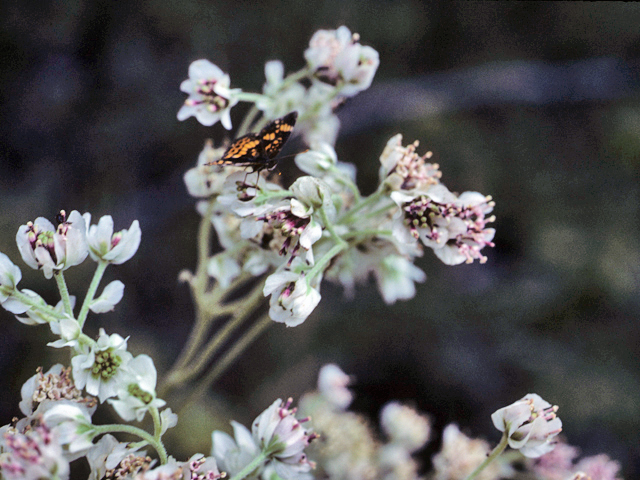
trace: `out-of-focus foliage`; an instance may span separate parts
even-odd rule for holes
[[[131,351],[153,355],[161,371],[177,355],[191,321],[192,310],[187,288],[177,283],[178,271],[194,265],[197,215],[183,185],[181,175],[194,164],[207,136],[219,142],[228,134],[218,125],[208,129],[191,120],[180,124],[175,116],[184,98],[178,88],[191,61],[206,57],[230,73],[232,86],[260,90],[265,60],[281,58],[290,71],[303,66],[303,53],[314,30],[346,25],[380,53],[381,64],[371,90],[344,105],[343,132],[336,145],[340,160],[357,163],[360,188],[367,193],[376,181],[379,155],[391,135],[401,131],[406,141],[420,140],[419,154],[431,149],[452,190],[478,190],[496,199],[496,244],[486,264],[450,268],[427,256],[421,263],[429,278],[413,301],[386,307],[372,285],[358,289],[354,301],[345,301],[340,290],[323,286],[323,304],[305,324],[293,330],[274,325],[214,387],[213,405],[180,418],[194,444],[172,445],[176,454],[208,449],[210,431],[221,426],[218,414],[247,422],[275,397],[298,395],[312,386],[320,364],[332,361],[357,377],[355,409],[374,416],[388,399],[412,399],[420,410],[433,414],[437,431],[450,421],[497,441],[489,413],[533,390],[561,408],[565,435],[588,454],[605,452],[625,464],[625,479],[640,476],[637,405],[640,397],[640,184],[640,29],[640,8],[633,3],[439,2],[285,2],[179,1],[119,2],[68,0],[43,6],[27,2],[4,2],[0,8],[1,93],[0,250],[19,261],[14,239],[18,226],[40,215],[52,218],[61,208],[113,215],[118,230],[139,218],[143,240],[137,257],[118,268],[118,276],[127,286],[121,307],[109,316],[113,332],[136,335]],[[0,344],[3,424],[16,414],[20,386],[41,363],[47,369],[56,359],[31,350],[49,335],[43,327],[39,339],[4,312]],[[24,268],[21,286],[56,296],[54,283],[45,283],[40,273]],[[67,277],[71,289],[90,282],[89,266]],[[390,102],[383,87],[389,84],[407,93]],[[281,162],[282,175],[294,175],[294,162]],[[476,69],[491,66],[483,78]],[[303,145],[288,145],[285,154]]]

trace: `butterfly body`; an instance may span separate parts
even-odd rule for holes
[[[273,121],[267,125],[258,133],[253,133],[240,137],[233,142],[220,159],[210,163],[210,165],[232,165],[242,167],[251,167],[253,172],[258,172],[265,169],[272,170],[276,165],[278,160],[274,159],[280,151],[292,132],[297,118],[297,112],[291,112],[285,116]]]

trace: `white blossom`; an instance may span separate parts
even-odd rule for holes
[[[353,398],[353,393],[346,387],[350,382],[350,377],[346,374],[336,364],[327,364],[321,368],[318,377],[318,389],[321,395],[332,405],[341,410],[345,410],[351,403]]]
[[[337,87],[342,95],[352,96],[370,86],[379,64],[379,53],[371,47],[359,44],[359,34],[352,34],[346,26],[342,26],[335,30],[319,30],[312,36],[309,46],[304,55],[309,65],[315,73],[315,77],[324,82]]]
[[[211,453],[216,459],[220,468],[232,476],[238,473],[260,454],[261,450],[254,440],[250,431],[243,425],[235,421],[231,421],[234,434],[234,438],[222,431],[214,431],[212,434],[212,449]],[[262,470],[262,466],[257,469],[256,474]]]
[[[101,328],[98,340],[88,353],[77,355],[71,359],[74,379],[78,388],[85,388],[88,393],[98,397],[101,403],[110,397],[115,396],[126,374],[125,369],[132,356],[127,350],[127,340],[116,334],[109,335]]]
[[[152,359],[148,356],[143,354],[136,357],[128,363],[124,378],[120,382],[118,388],[118,399],[109,399],[109,402],[124,421],[142,421],[147,411],[151,408],[159,409],[165,405],[166,401],[156,398],[156,392],[155,392],[157,377],[157,373]]]
[[[41,404],[45,402],[54,402],[62,400],[67,400],[82,403],[88,408],[89,415],[93,413],[97,404],[94,398],[88,397],[82,397],[81,391],[76,387],[71,377],[71,367],[64,368],[61,364],[56,364],[49,369],[46,373],[43,373],[41,368],[38,368],[37,373],[28,379],[21,388],[21,401],[19,405],[21,412],[27,417],[32,416]]]
[[[89,253],[94,261],[102,260],[114,264],[122,264],[131,258],[136,252],[139,246],[141,238],[141,232],[138,220],[134,220],[128,230],[127,229],[114,233],[114,225],[112,217],[108,215],[101,217],[97,225],[90,225],[91,217],[91,213],[85,213],[83,217],[86,223],[87,229],[87,239],[89,246]]]
[[[97,298],[93,300],[89,309],[95,313],[103,313],[114,310],[115,305],[122,299],[124,291],[124,284],[118,280],[114,280],[105,287],[102,294]]]
[[[224,73],[219,67],[204,59],[193,61],[189,67],[189,79],[183,81],[180,86],[181,91],[190,95],[177,114],[177,118],[181,121],[193,116],[203,125],[211,126],[220,121],[228,131],[232,128],[230,113],[231,108],[237,104],[239,100],[237,96],[241,89],[230,89],[230,80],[229,75]]]
[[[58,434],[52,431],[47,425],[40,424],[22,433],[14,430],[6,432],[3,436],[3,452],[0,456],[0,477],[6,480],[40,480],[46,478],[55,478],[61,480],[69,479],[69,460],[64,456],[62,447],[58,441]]]
[[[426,274],[405,257],[398,255],[391,255],[382,259],[378,267],[373,271],[380,292],[386,304],[392,304],[399,300],[407,300],[413,298],[416,292],[415,282],[424,282],[426,279]]]
[[[383,408],[380,417],[380,422],[383,430],[389,437],[392,443],[398,444],[411,453],[419,449],[425,445],[429,439],[430,435],[430,423],[428,418],[418,413],[412,408],[394,401],[386,404]]]
[[[265,117],[271,119],[281,117],[292,111],[300,109],[306,94],[306,90],[304,86],[297,82],[284,82],[284,65],[278,60],[266,62],[264,70],[265,72],[266,82],[263,87],[264,96],[255,105],[264,112]]]
[[[67,219],[65,211],[61,211],[59,217],[60,223],[56,229],[49,220],[39,216],[34,222],[29,222],[19,228],[16,237],[16,242],[23,259],[32,269],[42,269],[46,279],[52,278],[54,270],[65,270],[71,267],[82,263],[88,254],[88,247],[86,239],[86,231],[84,218],[74,209]]]
[[[255,419],[252,425],[252,435],[254,440],[267,455],[277,474],[285,480],[297,478],[301,474],[309,472],[313,466],[303,451],[317,435],[309,433],[302,428],[301,424],[309,420],[308,418],[299,420],[295,418],[296,409],[289,409],[292,399],[283,404],[282,400],[278,399],[268,408]]]
[[[321,296],[316,286],[310,285],[305,277],[288,270],[280,270],[267,277],[263,291],[265,296],[271,295],[269,315],[272,320],[280,323],[284,323],[289,327],[293,327],[303,323],[319,303]],[[314,285],[319,284],[321,278],[315,277]]]
[[[70,462],[86,454],[93,446],[92,439],[94,434],[91,422],[91,414],[95,410],[82,403],[68,400],[61,400],[53,402],[44,402],[38,408],[36,413],[41,413],[43,422],[58,434],[58,441],[64,448],[64,455]]]
[[[60,336],[60,339],[53,342],[49,342],[47,345],[56,348],[70,347],[77,351],[87,352],[87,345],[81,345],[79,340],[82,330],[77,320],[70,318],[65,318],[58,321],[50,323],[50,327],[53,333]]]
[[[495,427],[499,430],[506,433],[510,448],[519,449],[523,455],[532,458],[538,457],[552,450],[556,444],[551,441],[562,431],[562,421],[556,416],[557,406],[553,406],[536,394],[527,394],[524,398],[508,406],[500,409],[493,413],[491,417]]]
[[[224,147],[214,148],[212,140],[207,140],[203,149],[198,157],[197,166],[190,169],[184,174],[183,178],[189,194],[197,198],[206,198],[211,196],[221,194],[224,183],[229,174],[240,170],[240,167],[216,165],[209,165],[213,162],[221,158],[227,148]]]
[[[18,283],[21,279],[21,271],[16,265],[12,263],[8,256],[0,252],[0,303],[4,303],[8,299],[11,294],[11,291],[15,289]]]

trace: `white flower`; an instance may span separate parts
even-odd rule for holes
[[[397,134],[388,141],[380,157],[381,166],[379,172],[380,182],[384,182],[393,190],[417,190],[423,192],[432,186],[438,184],[442,174],[439,170],[439,165],[426,162],[433,155],[429,150],[425,155],[419,156],[415,151],[419,144],[418,140],[406,147],[402,146],[402,134]]]
[[[447,265],[456,265],[464,262],[471,263],[478,258],[482,264],[488,259],[480,253],[485,246],[494,246],[492,240],[495,233],[494,229],[486,228],[487,223],[495,221],[495,216],[487,217],[494,205],[489,196],[485,197],[476,192],[465,192],[458,198],[440,183],[422,191],[416,191],[411,194],[393,190],[389,197],[400,207],[392,233],[398,241],[409,244],[419,239],[424,245],[433,249],[435,254]]]
[[[46,478],[55,478],[61,480],[69,479],[69,462],[65,457],[56,432],[52,432],[47,425],[39,424],[23,433],[13,430],[4,433],[2,453],[0,457],[0,477],[6,480],[38,480]]]
[[[382,259],[379,267],[373,270],[380,293],[387,304],[392,304],[399,300],[408,300],[415,296],[416,291],[414,282],[424,282],[426,279],[426,274],[405,257],[398,255],[391,255]]]
[[[350,377],[346,374],[335,364],[327,364],[321,368],[318,378],[318,389],[321,395],[332,405],[341,410],[345,410],[350,404],[353,398],[353,394],[347,387],[350,381]]]
[[[552,450],[556,444],[551,442],[562,430],[562,421],[556,416],[557,406],[553,406],[536,394],[528,394],[520,400],[493,413],[491,417],[495,427],[499,430],[506,433],[510,447],[514,449],[519,449],[523,455],[532,458],[536,458]]]
[[[216,459],[220,468],[232,476],[238,473],[260,454],[260,449],[254,440],[251,433],[246,427],[235,421],[231,421],[235,439],[225,432],[215,431],[212,434],[212,454]],[[262,471],[260,466],[255,473]]]
[[[34,221],[20,227],[16,236],[16,241],[23,260],[33,269],[42,269],[46,279],[51,279],[54,270],[65,270],[72,266],[82,263],[88,254],[88,246],[86,240],[86,231],[84,219],[78,212],[73,210],[67,219],[66,214],[63,210],[58,217],[60,222],[57,228],[45,218],[39,217]]]
[[[319,30],[312,36],[309,46],[304,55],[310,67],[314,70],[316,78],[331,85],[337,86],[341,94],[347,96],[352,96],[369,87],[371,83],[379,64],[379,53],[371,47],[361,45],[358,41],[360,35],[351,33],[347,27],[342,26],[335,30]]]
[[[56,322],[51,322],[50,327],[53,333],[62,337],[54,342],[50,342],[46,345],[56,348],[70,347],[78,351],[86,351],[87,347],[80,344],[79,339],[82,331],[78,322],[72,318],[66,318]]]
[[[160,413],[161,427],[160,432],[160,436],[164,435],[168,429],[176,426],[178,421],[178,415],[172,412],[171,408],[166,408]]]
[[[190,95],[179,111],[177,117],[181,121],[193,116],[203,125],[211,126],[220,121],[228,131],[232,128],[230,113],[231,108],[237,104],[239,100],[237,94],[241,89],[230,89],[230,80],[229,75],[224,73],[220,68],[207,60],[201,59],[193,62],[189,67],[189,78],[181,83],[180,90]]]
[[[440,452],[433,457],[432,461],[434,468],[433,480],[453,480],[464,479],[476,469],[486,458],[489,453],[489,445],[485,441],[478,439],[472,439],[463,434],[456,424],[448,424],[442,432],[442,446]],[[501,477],[501,467],[497,462],[493,462],[484,469],[478,476],[478,480],[495,480]]]
[[[143,354],[138,356],[128,363],[125,377],[120,383],[118,390],[118,400],[110,399],[109,402],[124,421],[142,421],[147,411],[151,408],[162,408],[166,403],[165,401],[157,398],[155,390],[157,378],[157,373],[152,360],[149,356]]]
[[[8,256],[0,252],[0,303],[4,303],[8,299],[11,294],[11,291],[15,289],[18,283],[21,279],[21,271],[16,265],[12,263]]]
[[[266,279],[263,291],[265,296],[271,295],[269,315],[272,320],[280,323],[284,323],[289,327],[296,326],[304,322],[318,304],[321,298],[320,294],[316,287],[309,285],[305,277],[288,270],[282,270],[274,273]],[[320,278],[316,277],[316,283],[319,284]]]
[[[182,479],[201,480],[217,480],[226,476],[226,474],[219,471],[217,464],[216,459],[212,457],[205,457],[201,454],[194,454],[189,460],[178,464],[182,469]],[[168,480],[173,477],[166,477]]]
[[[109,434],[102,437],[86,455],[91,471],[88,480],[100,480],[104,478],[108,471],[112,471],[109,478],[132,478],[138,473],[147,469],[155,462],[143,452],[137,452],[137,449],[130,448],[128,443],[120,443],[116,438]]]
[[[309,420],[308,418],[297,420],[294,416],[296,409],[289,409],[292,399],[283,404],[282,400],[278,399],[254,420],[252,427],[253,439],[268,456],[277,474],[285,480],[296,478],[299,474],[309,472],[314,465],[306,458],[304,450],[317,435],[309,433],[302,428],[301,424]]]
[[[265,71],[266,82],[263,87],[264,96],[255,105],[264,112],[266,118],[272,119],[281,117],[295,110],[300,110],[302,104],[306,93],[305,87],[297,82],[292,82],[284,83],[284,65],[278,60],[266,62],[264,71]]]
[[[102,260],[114,264],[122,264],[131,258],[136,252],[139,246],[141,238],[141,232],[138,220],[134,220],[128,230],[125,229],[114,234],[114,225],[112,217],[109,215],[101,217],[97,225],[90,225],[91,217],[90,212],[83,215],[87,228],[87,239],[89,246],[89,253],[94,261]]]
[[[85,388],[88,393],[98,397],[101,403],[108,398],[115,396],[125,377],[126,373],[125,369],[132,356],[127,350],[127,340],[117,334],[107,335],[101,327],[98,340],[87,354],[76,355],[72,358],[73,374],[77,388]]]
[[[29,325],[34,325],[47,323],[50,319],[43,316],[40,313],[33,310],[31,305],[25,303],[12,296],[5,300],[2,304],[3,307],[10,312],[16,314],[16,318],[22,323]],[[41,296],[29,289],[25,289],[20,291],[22,293],[30,298],[32,302],[43,307],[47,305],[45,301]],[[26,316],[21,316],[19,315],[26,313]]]
[[[94,433],[91,421],[91,411],[85,404],[67,400],[62,400],[53,402],[45,402],[38,408],[37,413],[42,413],[42,419],[44,423],[57,433],[60,445],[65,446],[65,456],[70,462],[86,454],[86,452],[94,446],[92,440]]]
[[[430,433],[430,423],[427,417],[421,415],[413,409],[397,402],[391,402],[385,405],[381,413],[381,417],[380,421],[382,428],[389,437],[392,443],[400,445],[409,452],[413,452],[419,449],[425,445],[429,439]]]
[[[96,313],[103,313],[114,310],[115,305],[122,299],[124,290],[124,285],[120,280],[116,280],[109,283],[104,289],[102,294],[91,303],[90,310]]]
[[[36,374],[27,380],[23,385],[21,389],[21,394],[22,400],[19,404],[20,409],[23,414],[28,417],[32,415],[37,408],[44,402],[53,402],[61,400],[67,400],[82,403],[89,409],[91,415],[95,409],[96,403],[95,399],[89,397],[83,398],[81,392],[76,387],[71,377],[71,367],[63,368],[62,364],[56,364],[45,373],[42,373],[42,369],[39,367]]]

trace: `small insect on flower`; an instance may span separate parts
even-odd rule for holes
[[[276,166],[278,162],[275,158],[287,141],[293,130],[298,114],[294,111],[268,124],[258,133],[252,133],[241,137],[234,141],[220,159],[206,164],[207,165],[232,165],[242,167],[252,167],[252,172],[259,172],[264,169],[271,170]]]

